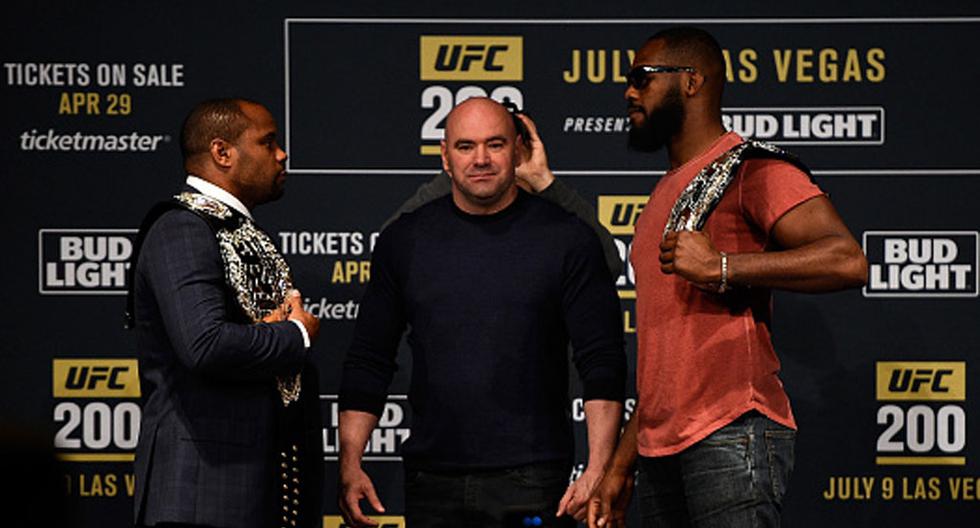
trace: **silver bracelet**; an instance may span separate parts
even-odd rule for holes
[[[720,252],[721,258],[721,276],[719,286],[717,290],[719,294],[725,293],[728,289],[728,256],[726,252]]]

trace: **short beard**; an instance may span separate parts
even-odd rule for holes
[[[666,94],[660,105],[649,112],[641,126],[633,126],[629,131],[628,145],[631,149],[642,152],[654,152],[662,148],[670,139],[678,134],[682,127],[685,113],[679,90],[676,86]]]

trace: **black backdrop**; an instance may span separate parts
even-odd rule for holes
[[[265,102],[279,119],[292,171],[285,198],[258,210],[258,219],[279,242],[306,300],[324,320],[316,350],[321,376],[327,480],[325,526],[338,526],[334,492],[336,446],[334,397],[364,282],[374,233],[399,203],[439,168],[436,146],[445,110],[459,97],[474,93],[517,99],[537,121],[556,172],[592,203],[627,255],[634,213],[666,166],[663,155],[643,156],[625,150],[623,80],[632,50],[657,28],[679,23],[701,25],[717,36],[731,59],[724,113],[731,127],[772,140],[803,156],[868,254],[872,269],[867,289],[819,296],[777,294],[775,301],[776,346],[801,430],[785,518],[788,526],[908,526],[935,520],[949,526],[969,526],[976,520],[980,484],[975,364],[980,361],[977,294],[980,165],[975,161],[978,10],[970,6],[826,3],[791,8],[772,2],[735,7],[727,3],[576,6],[500,2],[494,5],[369,3],[355,7],[316,2],[230,6],[177,2],[152,6],[112,3],[72,6],[44,3],[8,7],[3,26],[0,148],[8,196],[1,210],[4,245],[0,409],[4,423],[43,429],[63,462],[59,480],[68,492],[70,526],[130,525],[133,448],[139,414],[134,341],[121,325],[125,270],[134,229],[146,208],[172,191],[182,179],[176,130],[184,113],[201,98],[235,94]],[[401,523],[399,446],[409,433],[411,411],[404,402],[410,363],[404,352],[386,415],[369,448],[367,465],[396,526]],[[440,46],[509,46],[492,61],[481,53],[438,71],[424,50]],[[636,354],[630,273],[619,279],[631,368]],[[571,412],[584,442],[580,403],[572,393]]]

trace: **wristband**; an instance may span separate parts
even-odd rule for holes
[[[721,274],[719,286],[717,290],[719,294],[725,293],[728,289],[728,256],[726,252],[720,252],[721,259],[720,263],[721,267]]]

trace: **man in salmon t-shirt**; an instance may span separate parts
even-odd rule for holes
[[[631,496],[634,465],[639,467],[637,493],[644,526],[779,526],[782,495],[792,469],[796,422],[778,374],[780,367],[770,336],[771,288],[803,292],[823,292],[859,286],[866,280],[867,264],[860,248],[826,196],[794,157],[773,147],[748,141],[722,127],[721,97],[726,75],[720,44],[706,32],[692,28],[672,28],[653,35],[636,54],[625,92],[631,122],[630,147],[649,153],[666,145],[670,168],[656,186],[635,227],[631,260],[636,276],[638,408],[626,426],[611,467],[590,502],[589,526],[622,526],[625,508]]]

